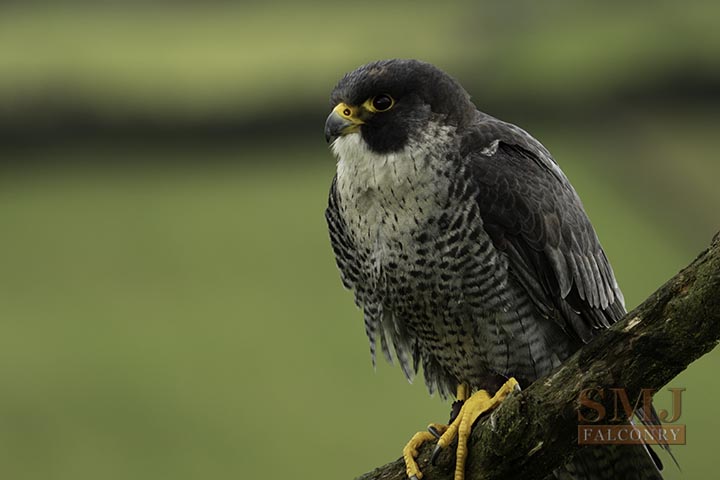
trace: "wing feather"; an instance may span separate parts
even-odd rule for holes
[[[491,130],[484,130],[492,122],[485,117],[475,132],[463,146],[463,154],[470,159],[471,178],[480,183],[478,203],[485,227],[497,247],[508,255],[511,273],[528,292],[540,310],[558,312],[563,326],[585,342],[590,340],[597,330],[608,327],[624,314],[623,298],[610,265],[577,194],[546,149],[526,133],[518,128],[496,120]],[[488,155],[487,144],[499,139],[497,148]]]

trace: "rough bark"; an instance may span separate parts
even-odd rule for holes
[[[492,415],[494,426],[490,423],[490,416],[482,417],[474,427],[469,446],[470,452],[466,468],[466,479],[543,479],[559,466],[565,463],[578,447],[577,438],[579,395],[583,389],[593,387],[625,387],[630,396],[644,388],[661,389],[691,363],[714,348],[720,340],[720,232],[717,232],[709,248],[620,321],[573,355],[555,372],[535,382],[525,390],[508,398]],[[453,448],[448,448],[440,456],[435,467],[428,461],[434,444],[423,445],[419,457],[419,464],[427,480],[449,480],[453,478],[454,462]],[[360,476],[357,480],[406,480],[404,462],[400,459]]]

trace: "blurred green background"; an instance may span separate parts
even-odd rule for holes
[[[360,315],[341,286],[328,243],[323,212],[334,163],[322,136],[328,94],[343,72],[377,58],[413,57],[431,61],[460,79],[481,109],[527,128],[552,151],[579,192],[613,264],[630,308],[642,300],[705,247],[719,225],[720,44],[717,2],[477,2],[473,3],[203,2],[62,2],[0,6],[0,349],[0,470],[6,479],[350,478],[398,457],[407,438],[430,421],[446,420],[449,405],[428,395],[420,379],[409,386],[398,369],[381,363],[373,373]],[[718,350],[698,361],[669,385],[686,388],[682,421],[687,425],[687,445],[674,448],[682,473],[666,460],[666,478],[709,478],[715,470]],[[669,394],[659,393],[658,405],[668,405]]]

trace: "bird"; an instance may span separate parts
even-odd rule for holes
[[[608,259],[576,191],[549,151],[524,129],[480,111],[458,81],[430,63],[412,59],[389,59],[367,63],[342,76],[330,95],[330,112],[325,124],[325,136],[337,161],[325,213],[333,254],[344,286],[351,291],[363,317],[373,365],[378,347],[389,362],[396,359],[405,376],[411,381],[421,368],[429,392],[457,399],[450,424],[431,424],[429,431],[417,432],[403,450],[407,476],[413,480],[424,478],[415,458],[420,444],[437,439],[436,453],[457,439],[455,480],[463,480],[468,438],[473,422],[513,393],[554,370],[570,355],[625,315],[624,299]],[[661,463],[647,445],[587,446],[552,474],[558,479],[661,479]]]

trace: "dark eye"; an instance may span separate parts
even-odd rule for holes
[[[377,96],[372,99],[372,105],[375,110],[379,112],[387,111],[394,105],[394,101],[392,97],[386,94],[382,94]]]

